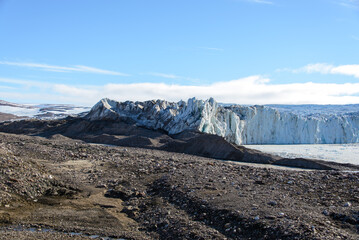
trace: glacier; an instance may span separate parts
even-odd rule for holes
[[[177,134],[189,130],[218,135],[225,138],[229,142],[239,145],[250,144],[328,144],[359,143],[359,106],[352,111],[347,112],[329,111],[325,107],[323,113],[309,114],[300,113],[275,106],[262,106],[258,105],[252,106],[218,104],[213,98],[206,100],[201,100],[194,98],[188,99],[188,101],[170,102],[163,100],[156,100],[141,102],[134,102],[130,101],[120,102],[105,98],[96,103],[85,117],[90,120],[125,120],[150,129],[163,130],[171,134]]]

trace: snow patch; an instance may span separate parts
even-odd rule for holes
[[[30,105],[31,104],[23,105],[10,103],[3,101],[0,104],[0,113],[6,113],[15,115],[20,117],[24,117],[42,119],[52,119],[63,118],[67,116],[77,115],[89,111],[89,107],[81,107],[70,105],[58,105],[52,104]],[[2,104],[4,102],[7,104]]]
[[[303,145],[245,145],[245,147],[276,155],[281,157],[288,158],[307,158],[324,160],[337,162],[340,163],[349,163],[359,165],[359,144],[315,144],[307,145],[301,144]]]

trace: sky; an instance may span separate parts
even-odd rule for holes
[[[359,0],[160,0],[20,0],[0,0],[0,99],[20,103],[66,103],[91,106],[105,97],[121,101],[131,100],[138,101],[161,99],[172,101],[186,100],[192,97],[203,99],[214,97],[218,102],[244,104],[346,104],[359,103]]]

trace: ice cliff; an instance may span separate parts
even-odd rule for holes
[[[218,135],[223,137],[228,141],[237,144],[284,144],[355,143],[359,142],[359,112],[355,112],[339,114],[331,114],[327,112],[313,116],[293,113],[289,111],[281,111],[275,108],[267,106],[251,106],[231,105],[227,106],[218,104],[212,97],[205,101],[192,98],[186,102],[182,101],[177,103],[160,100],[155,101],[135,102],[128,101],[124,102],[120,102],[108,99],[103,99],[94,106],[86,117],[91,120],[101,120],[105,119],[114,120],[124,120],[133,122],[140,126],[156,130],[160,129],[172,134],[180,133],[186,130],[194,130],[206,133]]]

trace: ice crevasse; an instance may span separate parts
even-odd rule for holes
[[[138,102],[127,101],[121,102],[105,98],[93,106],[86,118],[90,120],[123,120],[130,121],[140,126],[156,130],[160,129],[172,134],[177,134],[187,130],[192,130],[222,136],[228,141],[239,145],[244,144],[325,144],[354,143],[359,142],[359,113],[335,114],[326,113],[306,116],[292,112],[284,112],[269,106],[257,106],[227,105],[219,104],[212,98],[204,101],[192,98],[187,101],[171,102],[162,100]]]

